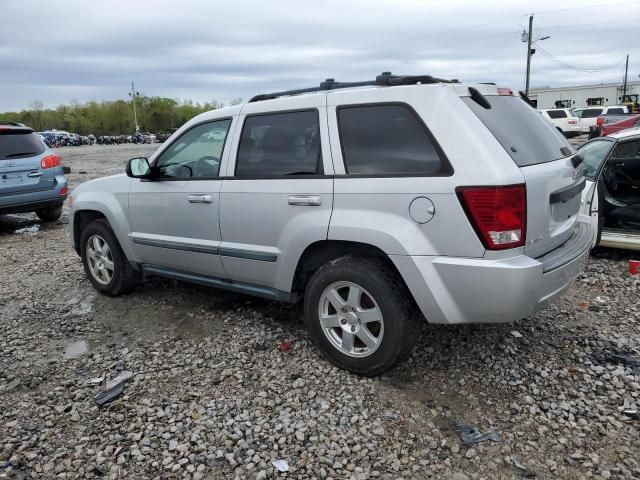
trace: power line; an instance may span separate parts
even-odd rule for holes
[[[599,72],[619,66],[624,60],[624,59],[618,61],[612,64],[608,65],[593,67],[579,67],[566,63],[555,57],[551,54],[538,45],[535,47],[546,57],[550,60],[558,65],[571,70],[579,72],[588,73],[595,73]]]
[[[610,7],[617,6],[630,5],[634,4],[636,5],[640,5],[640,1],[636,0],[637,1],[632,1],[613,3],[590,5],[585,6],[568,8],[549,10],[544,11],[532,12],[532,14],[537,15],[541,15],[551,13],[563,12],[579,10],[602,7]]]

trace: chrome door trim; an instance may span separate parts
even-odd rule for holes
[[[196,244],[166,240],[143,238],[131,235],[131,238],[134,243],[139,245],[178,250],[190,252],[201,253],[246,259],[268,262],[272,263],[277,261],[277,254],[248,250]]]

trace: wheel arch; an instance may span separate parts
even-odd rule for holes
[[[383,262],[387,267],[395,273],[406,289],[407,292],[413,300],[413,297],[397,267],[383,250],[376,246],[370,244],[358,242],[341,240],[322,240],[310,244],[303,252],[298,261],[291,284],[291,292],[299,294],[303,294],[307,283],[313,273],[323,265],[335,259],[349,254],[358,256],[373,257],[377,258]]]

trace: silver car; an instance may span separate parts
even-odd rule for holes
[[[304,301],[305,324],[319,348],[336,365],[367,376],[385,372],[410,354],[422,321],[447,324],[505,322],[529,316],[558,296],[580,272],[591,245],[590,220],[579,215],[583,178],[581,160],[563,136],[511,90],[491,85],[470,85],[423,76],[395,76],[385,72],[372,81],[345,83],[326,80],[319,87],[257,96],[246,104],[215,110],[195,117],[171,136],[150,158],[131,158],[125,174],[89,181],[73,191],[69,226],[74,247],[81,257],[88,277],[98,291],[115,296],[133,289],[146,273],[289,302]]]

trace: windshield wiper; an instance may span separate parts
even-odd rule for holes
[[[9,154],[4,157],[9,158],[20,156],[27,155],[35,155],[38,153],[36,152],[17,152],[19,153],[15,153]]]

